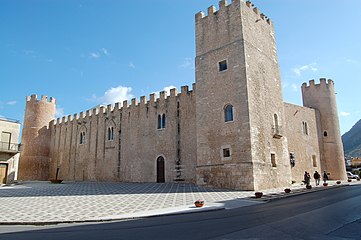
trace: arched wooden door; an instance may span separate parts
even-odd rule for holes
[[[164,158],[161,156],[157,158],[157,183],[161,183],[165,182],[165,169]]]

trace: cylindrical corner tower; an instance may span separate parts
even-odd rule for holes
[[[319,129],[319,136],[321,159],[321,170],[330,173],[330,179],[347,179],[345,165],[343,147],[340,131],[338,114],[334,86],[334,82],[330,79],[326,82],[325,78],[320,78],[320,84],[315,84],[314,80],[309,81],[309,87],[305,82],[302,86],[303,106],[313,108],[319,110],[318,125],[321,129]]]
[[[56,106],[54,97],[48,100],[47,96],[42,96],[40,100],[38,100],[36,95],[26,96],[26,106],[23,126],[22,135],[22,143],[23,149],[20,157],[19,166],[19,180],[48,180],[49,166],[49,160],[50,144],[51,132],[49,128],[49,122],[54,119]]]

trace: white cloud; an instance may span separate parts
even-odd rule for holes
[[[5,104],[11,105],[14,105],[18,102],[14,100],[12,101],[10,101]]]
[[[36,51],[32,50],[24,50],[24,53],[27,55],[32,55],[36,54]]]
[[[167,95],[170,95],[170,90],[176,88],[175,86],[171,85],[170,86],[164,87],[164,89],[163,90],[167,92]]]
[[[292,86],[293,91],[297,92],[298,88],[298,86],[294,83],[290,86]]]
[[[129,100],[135,97],[134,96],[131,92],[133,88],[129,87],[118,86],[118,87],[111,88],[105,91],[104,95],[101,97],[97,98],[93,93],[92,98],[93,99],[95,99],[103,104],[111,104],[119,102],[121,103],[125,100]]]
[[[304,71],[311,71],[315,72],[318,71],[317,66],[316,68],[317,64],[318,63],[310,63],[312,64],[305,65],[298,67],[292,68],[292,70],[297,76],[301,76],[301,73]]]
[[[348,112],[341,112],[341,114],[340,115],[344,117],[349,116],[351,114]]]
[[[155,94],[155,98],[159,98],[159,94],[161,91],[165,91],[167,92],[167,96],[171,95],[170,94],[170,90],[176,88],[175,86],[172,85],[165,87],[164,86],[163,90],[151,92],[154,94]]]
[[[89,57],[92,59],[97,59],[103,56],[110,56],[110,52],[105,48],[101,48],[100,50],[93,52],[92,51],[89,55]]]
[[[109,51],[105,48],[103,48],[101,49],[104,55],[109,56],[110,55]]]
[[[65,109],[59,106],[61,105],[59,105],[56,107],[55,118],[60,118],[64,116],[65,115],[64,110]]]
[[[184,58],[183,64],[182,62],[178,67],[181,68],[189,68],[194,69],[194,65],[192,64],[194,64],[192,58]]]
[[[136,66],[132,63],[134,62],[130,62],[128,65],[129,68],[136,68]]]
[[[358,64],[360,63],[360,61],[352,59],[346,59],[346,61],[347,63]]]
[[[99,58],[100,56],[101,55],[97,52],[94,52],[90,53],[90,58],[95,59]]]

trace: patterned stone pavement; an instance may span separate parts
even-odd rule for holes
[[[4,224],[17,223],[44,223],[75,222],[118,219],[143,216],[141,213],[151,213],[147,215],[155,215],[178,211],[185,211],[193,208],[194,201],[198,199],[203,199],[207,206],[215,206],[219,208],[226,205],[236,207],[259,203],[261,201],[252,199],[254,192],[246,191],[224,190],[213,189],[200,187],[192,184],[174,183],[165,183],[161,184],[153,183],[112,183],[90,182],[67,182],[60,184],[53,184],[46,182],[25,182],[19,185],[0,187],[0,200],[2,208],[0,218],[0,223]],[[272,189],[263,192],[271,196],[278,195],[282,195],[283,189]],[[304,186],[292,187],[296,191],[301,192]]]

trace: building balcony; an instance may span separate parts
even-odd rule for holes
[[[11,153],[19,153],[21,150],[21,144],[12,143],[6,142],[0,142],[0,152]]]
[[[284,135],[282,126],[276,125],[278,126],[273,126],[272,128],[272,132],[273,138],[275,138],[279,139],[283,137],[283,135]]]

